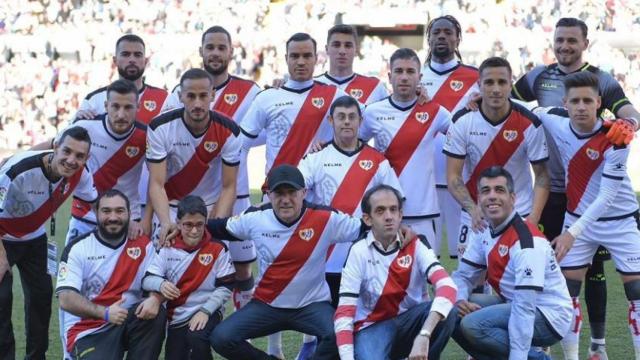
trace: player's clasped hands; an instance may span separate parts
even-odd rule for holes
[[[126,298],[122,297],[118,301],[107,307],[106,311],[108,315],[105,316],[105,320],[110,323],[116,325],[122,325],[125,321],[128,315],[128,310],[121,306],[124,302]]]
[[[173,300],[177,299],[180,295],[180,291],[172,282],[168,281],[165,280],[161,285],[160,290],[161,294],[167,299],[169,300]]]

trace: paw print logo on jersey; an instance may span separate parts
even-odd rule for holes
[[[312,228],[306,228],[308,229],[304,229],[300,230],[298,234],[301,239],[305,241],[309,241],[313,238],[314,234],[314,229]]]
[[[589,158],[590,159],[595,161],[596,160],[600,157],[600,155],[599,151],[596,150],[589,147],[589,148],[586,149],[586,154]]]
[[[372,160],[361,160],[359,161],[359,165],[363,170],[367,171],[373,168],[373,164],[374,165]]]
[[[155,101],[153,100],[146,100],[143,102],[143,106],[147,111],[151,111],[150,112],[155,110],[157,105]]]
[[[416,120],[421,123],[423,124],[427,122],[429,119],[429,114],[426,112],[417,112],[415,115]]]
[[[312,98],[312,103],[316,108],[320,109],[324,106],[325,102],[324,98],[318,97],[314,98]]]
[[[130,247],[132,248],[127,248],[127,254],[131,259],[136,260],[140,257],[142,252],[141,251],[140,247]]]
[[[454,80],[450,81],[450,87],[453,91],[457,92],[461,90],[464,86],[464,84],[462,81],[458,80]]]
[[[507,255],[509,251],[509,247],[506,245],[500,244],[498,248],[498,252],[501,257],[503,257]]]
[[[412,259],[413,260],[411,255],[404,255],[406,256],[398,257],[396,261],[399,267],[406,269],[410,267],[412,263]]]
[[[238,95],[236,94],[225,94],[224,96],[224,100],[227,104],[232,105],[238,100]]]
[[[511,142],[517,139],[518,135],[518,131],[514,130],[504,130],[503,133],[503,138],[509,142]]]
[[[198,257],[198,261],[204,266],[206,266],[210,264],[213,260],[213,255],[209,253],[204,253],[206,254],[199,254]]]
[[[525,277],[529,278],[533,277],[533,270],[530,268],[528,267],[523,270],[524,276]]]
[[[354,88],[349,91],[350,95],[357,100],[358,100],[362,97],[364,93],[362,89]]]
[[[132,158],[136,156],[137,156],[140,151],[139,147],[135,146],[127,146],[125,150],[128,157]]]
[[[211,153],[215,151],[218,147],[218,143],[213,141],[207,141],[204,143],[204,147],[207,152]]]

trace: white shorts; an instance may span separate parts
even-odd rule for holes
[[[561,268],[566,270],[583,268],[590,266],[593,258],[599,246],[605,247],[609,252],[616,266],[616,270],[623,275],[640,275],[640,232],[637,221],[632,215],[622,219],[605,221],[597,221],[585,228],[582,234],[577,237],[572,247],[560,263]],[[567,213],[565,216],[564,227],[565,230],[571,226],[578,218]]]
[[[436,221],[436,235],[437,237],[434,249],[437,255],[440,255],[441,242],[445,236],[445,229],[448,248],[448,253],[451,258],[457,258],[458,233],[460,226],[460,216],[461,208],[457,202],[450,193],[446,187],[437,187],[436,189],[440,210],[440,216]]]
[[[401,223],[410,227],[415,232],[420,235],[424,235],[432,248],[434,248],[432,244],[436,241],[435,228],[435,222],[438,217],[432,217],[428,218],[409,219],[403,218]]]
[[[65,247],[71,239],[83,234],[91,232],[95,229],[96,225],[88,222],[79,220],[72,216],[70,219],[67,235],[65,241]]]

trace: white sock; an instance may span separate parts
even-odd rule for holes
[[[308,343],[312,342],[316,340],[316,337],[311,335],[305,334],[303,334],[303,343]]]
[[[268,336],[268,347],[267,352],[269,355],[278,356],[282,355],[282,334],[281,332],[277,332]]]
[[[636,359],[640,359],[640,300],[629,300],[629,311],[628,313],[629,327],[632,338],[632,341],[634,345]]]
[[[234,306],[234,308],[236,311],[243,307],[252,299],[254,291],[254,289],[241,291],[241,290],[234,289],[232,295],[233,302]]]
[[[573,306],[574,310],[569,332],[565,336],[561,342],[565,359],[566,360],[579,360],[578,354],[580,333],[582,325],[582,316],[580,303],[577,297],[572,297]]]

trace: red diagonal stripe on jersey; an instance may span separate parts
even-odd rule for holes
[[[510,258],[509,252],[514,243],[519,240],[515,227],[511,226],[500,237],[500,238],[489,252],[487,259],[488,263],[487,269],[487,280],[494,290],[500,295],[501,293],[500,282],[504,274]]]
[[[230,130],[218,122],[210,119],[210,124],[201,141],[196,148],[194,153],[184,167],[170,178],[165,185],[165,189],[169,200],[179,200],[190,194],[198,185],[209,168],[210,164],[219,154],[229,136],[232,134]],[[213,112],[209,113],[210,118],[214,116]]]
[[[137,119],[146,125],[148,125],[154,117],[158,115],[168,95],[167,91],[163,89],[152,87],[148,85],[140,96],[138,110],[136,116]]]
[[[80,169],[66,181],[61,181],[58,185],[52,192],[51,197],[41,204],[39,208],[28,215],[22,217],[4,218],[0,218],[0,235],[8,234],[14,237],[19,238],[35,231],[44,223],[73,192],[80,180],[84,169]]]
[[[345,92],[356,99],[362,104],[366,104],[367,100],[380,81],[379,79],[372,77],[368,77],[356,74],[353,80],[349,83],[345,89]]]
[[[567,192],[567,210],[574,212],[577,208],[592,177],[596,172],[604,160],[604,153],[611,145],[607,139],[605,133],[599,133],[588,140],[574,155],[568,164],[566,192]]]
[[[431,101],[421,105],[417,104],[405,120],[386,150],[384,154],[399,177],[400,175],[433,123],[440,107],[437,103]],[[428,117],[424,121],[424,116]]]
[[[140,266],[144,261],[146,254],[146,247],[151,241],[145,234],[135,239],[128,239],[119,256],[112,274],[100,293],[90,301],[93,303],[104,306],[109,306],[119,300],[124,292],[130,288],[137,275]],[[88,319],[85,318],[73,325],[67,332],[67,350],[71,351],[74,345],[78,335],[85,331],[101,326],[106,323],[104,320]]]
[[[135,126],[133,131],[124,143],[93,175],[94,184],[98,193],[101,194],[115,186],[119,178],[136,166],[145,153],[146,149],[146,130]],[[74,217],[81,218],[91,210],[91,204],[85,202],[77,198],[73,200],[72,213]]]
[[[239,107],[243,102],[246,96],[253,86],[253,82],[232,77],[223,90],[222,94],[219,95],[217,100],[214,105],[214,110],[224,114],[234,120],[234,116]]]
[[[321,237],[326,225],[330,218],[332,212],[325,210],[306,209],[305,213],[290,238],[271,264],[266,270],[255,290],[254,297],[259,300],[269,304],[286,288],[306,262],[313,252]]]
[[[497,165],[504,166],[514,154],[525,138],[524,134],[527,128],[532,125],[531,121],[526,118],[513,108],[510,114],[496,135],[482,157],[476,165],[469,179],[466,184],[467,189],[473,200],[477,202],[477,190],[476,186],[479,175],[486,168]],[[515,131],[515,137],[512,137]]]
[[[176,283],[176,287],[180,289],[180,295],[177,299],[167,302],[167,308],[168,320],[172,319],[176,308],[184,304],[192,293],[200,287],[211,271],[223,247],[218,243],[211,241],[211,235],[205,230],[206,237],[202,240],[204,244],[195,255],[184,273]]]
[[[392,262],[388,270],[388,276],[379,298],[371,313],[365,319],[355,322],[356,331],[365,323],[382,321],[397,316],[400,304],[407,294],[406,291],[410,283],[412,270],[416,260],[415,255],[416,242],[420,240],[416,237],[404,248],[399,250],[397,255]],[[403,261],[404,265],[400,264]]]
[[[309,147],[321,124],[331,104],[338,87],[323,84],[315,82],[304,102],[281,148],[275,158],[272,167],[274,168],[282,164],[289,164],[296,167]],[[266,191],[266,183],[263,187],[263,191]]]
[[[450,73],[448,77],[433,96],[431,100],[439,104],[449,111],[453,111],[453,110],[473,85],[478,81],[479,75],[477,70],[469,67],[460,65],[457,69]]]

